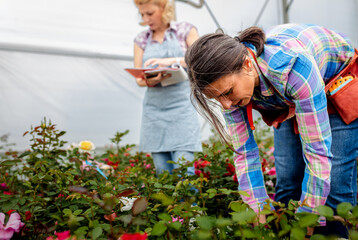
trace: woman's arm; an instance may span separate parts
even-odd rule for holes
[[[225,110],[223,114],[227,125],[228,133],[231,136],[234,149],[239,153],[234,155],[234,161],[239,184],[239,190],[246,192],[248,196],[241,195],[244,202],[248,204],[257,213],[259,213],[260,209],[268,197],[264,183],[264,179],[261,164],[259,157],[259,151],[252,132],[249,125],[245,107],[233,110]]]
[[[142,67],[142,63],[143,55],[144,51],[135,43],[134,44],[134,67],[138,68]],[[145,79],[141,78],[136,78],[136,81],[139,86],[143,87],[147,86]]]
[[[298,211],[315,212],[315,208],[320,205],[324,205],[330,190],[330,174],[331,166],[330,162],[332,157],[331,150],[331,132],[327,108],[327,102],[322,78],[318,67],[313,57],[299,54],[288,77],[288,81],[287,85],[286,94],[294,100],[296,116],[303,152],[303,156],[307,166],[302,186],[301,202],[305,201],[306,205],[299,208]]]
[[[156,65],[159,67],[166,67],[175,64],[179,64],[183,67],[186,68],[187,66],[184,60],[184,57],[175,57],[171,58],[156,58],[148,59],[144,64],[144,66],[155,65]],[[189,32],[185,40],[187,47],[190,47],[199,37],[198,33],[195,27],[192,27]]]

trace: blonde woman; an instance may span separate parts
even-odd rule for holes
[[[190,101],[190,90],[189,81],[186,81],[164,87],[159,83],[168,77],[161,73],[156,76],[149,78],[140,78],[136,79],[138,86],[147,87],[144,99],[141,128],[140,145],[140,151],[152,153],[157,175],[167,170],[171,173],[173,169],[179,167],[179,160],[184,159],[187,161],[193,161],[194,157],[194,152],[201,151],[200,131],[200,127],[197,114]],[[187,48],[199,37],[196,29],[192,24],[185,22],[174,22],[174,9],[170,1],[164,0],[134,0],[142,19],[141,25],[149,27],[138,34],[134,41],[134,67],[166,67],[175,64],[179,64],[183,67],[186,67],[183,57]],[[187,170],[187,174],[194,175],[194,168],[190,166]],[[173,160],[176,164],[167,163]]]

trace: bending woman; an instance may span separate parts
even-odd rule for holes
[[[325,84],[339,73],[351,60],[354,55],[354,48],[346,37],[328,29],[314,25],[287,24],[273,27],[265,34],[262,29],[255,27],[248,28],[233,39],[225,34],[209,34],[202,37],[187,51],[185,58],[192,89],[192,94],[199,106],[224,139],[229,139],[237,153],[234,160],[239,182],[239,189],[248,193],[249,197],[242,196],[243,200],[257,212],[268,197],[264,184],[258,149],[252,133],[252,124],[251,107],[259,111],[267,125],[274,125],[274,153],[277,176],[277,180],[275,200],[287,204],[291,198],[305,204],[298,208],[298,212],[316,212],[315,207],[325,204],[335,209],[340,202],[348,202],[356,206],[357,190],[357,168],[356,161],[358,154],[358,119],[347,125],[327,104]],[[209,106],[214,103],[211,99],[217,100],[224,108],[223,115],[226,121],[229,138],[225,135],[225,129]],[[341,223],[333,222],[327,229],[327,234],[333,233],[348,238],[348,231]]]

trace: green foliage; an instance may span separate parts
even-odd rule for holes
[[[233,166],[233,152],[214,137],[208,142],[203,144],[203,152],[197,153],[194,162],[185,162],[171,174],[165,172],[156,177],[151,155],[134,151],[135,145],[121,146],[121,141],[129,131],[116,133],[109,141],[115,146],[104,150],[102,154],[74,145],[66,149],[66,142],[61,140],[66,132],[57,130],[55,125],[44,119],[39,126],[33,127],[23,135],[31,137],[29,150],[20,153],[9,150],[0,153],[0,187],[0,212],[17,211],[26,225],[16,237],[27,239],[45,239],[57,232],[70,231],[71,235],[81,239],[117,239],[125,233],[147,233],[150,239],[303,239],[308,227],[318,226],[318,216],[324,216],[329,220],[341,221],[350,228],[350,237],[357,240],[358,207],[354,207],[347,203],[342,203],[337,207],[337,217],[329,207],[323,206],[318,207],[319,215],[307,213],[296,213],[299,203],[293,201],[287,206],[268,199],[260,213],[266,216],[266,224],[259,223],[255,212],[240,198],[248,193],[238,191]],[[264,173],[269,172],[274,167],[272,135],[269,130],[258,128],[254,133],[259,146]],[[186,167],[196,165],[197,175],[186,176]],[[4,138],[0,138],[0,151],[10,146]],[[265,174],[265,181],[275,183],[275,175]],[[268,191],[273,193],[273,187],[268,185]],[[313,239],[321,239],[322,236],[314,235]]]

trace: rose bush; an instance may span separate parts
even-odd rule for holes
[[[176,169],[172,175],[166,172],[156,177],[151,154],[136,152],[134,145],[121,145],[122,138],[129,132],[117,133],[110,139],[111,145],[100,154],[95,152],[94,144],[89,141],[71,144],[68,148],[62,138],[66,132],[58,130],[54,124],[43,119],[40,125],[32,128],[23,135],[30,136],[30,148],[22,153],[7,149],[0,153],[0,213],[2,217],[0,224],[0,239],[7,237],[1,232],[10,230],[8,224],[18,216],[16,225],[11,232],[13,239],[174,239],[238,239],[242,238],[279,239],[303,239],[306,233],[307,226],[317,226],[319,215],[303,213],[295,214],[299,203],[293,201],[287,206],[268,200],[273,206],[279,207],[277,211],[271,211],[268,203],[261,213],[267,216],[267,224],[259,224],[255,214],[241,199],[237,187],[237,178],[233,162],[233,152],[218,141],[214,135],[207,143],[203,143],[203,152],[197,153],[194,162],[189,162]],[[262,167],[268,192],[273,197],[276,178],[274,164],[271,130],[257,128],[254,133],[261,151]],[[321,205],[318,210],[328,221],[338,219],[350,227],[350,238],[355,239],[358,235],[356,230],[358,213],[358,208],[342,202],[337,211],[340,218],[334,217],[332,209]],[[187,165],[195,165],[196,175],[186,176]],[[0,150],[12,147],[1,138],[3,143]],[[311,238],[322,239],[322,236],[315,235]]]

